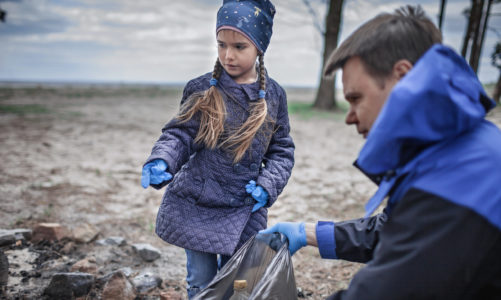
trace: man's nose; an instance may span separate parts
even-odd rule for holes
[[[345,119],[345,123],[348,125],[356,124],[357,122],[357,118],[354,110],[350,107],[350,108],[347,113]]]

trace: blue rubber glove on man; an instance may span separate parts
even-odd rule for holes
[[[148,163],[143,167],[142,171],[141,184],[143,188],[147,188],[151,184],[159,184],[172,178],[172,174],[165,171],[169,168],[167,164],[164,160],[160,159],[156,159]]]
[[[259,231],[259,234],[266,233],[271,233],[278,232],[283,234],[288,237],[289,245],[289,249],[291,256],[298,250],[303,247],[307,245],[307,241],[305,229],[305,222],[298,223],[290,222],[281,222],[283,223],[278,223],[271,227],[264,230]]]
[[[252,210],[252,213],[256,211],[260,208],[266,205],[266,204],[268,200],[268,193],[260,186],[256,185],[256,183],[254,180],[250,180],[248,184],[246,186],[246,192],[250,194],[257,202],[254,206]]]

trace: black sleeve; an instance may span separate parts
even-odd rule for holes
[[[387,219],[386,211],[371,217],[339,222],[335,223],[334,232],[336,243],[336,252],[337,258],[346,260],[348,261],[365,263],[372,259],[374,249],[379,240],[380,233]]]
[[[327,299],[406,299],[496,299],[501,293],[501,231],[475,212],[465,207],[460,206],[439,197],[417,189],[411,189],[395,207],[383,229],[372,260],[354,276],[347,290],[332,295]]]

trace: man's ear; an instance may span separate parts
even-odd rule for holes
[[[411,62],[405,59],[401,59],[394,64],[392,72],[396,79],[397,78],[399,80],[405,76],[412,68],[413,66]]]

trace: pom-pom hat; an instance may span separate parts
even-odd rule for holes
[[[216,33],[223,29],[231,29],[241,33],[251,40],[258,50],[262,53],[264,53],[269,45],[272,33],[273,19],[275,12],[275,6],[268,0],[224,0],[222,5],[217,14],[217,18]]]

